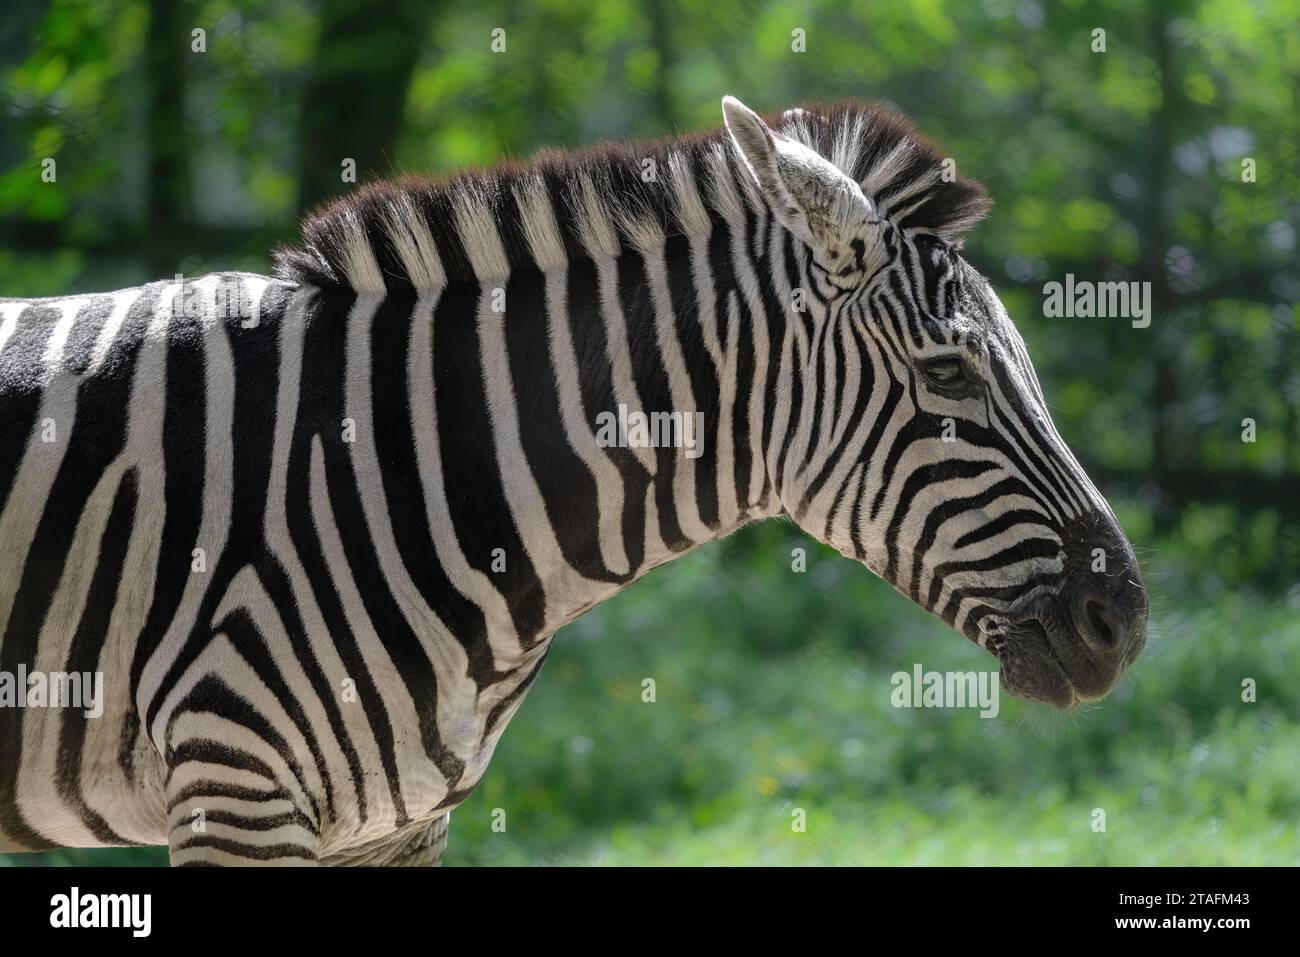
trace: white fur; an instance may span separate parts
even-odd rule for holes
[[[580,240],[587,252],[593,259],[618,257],[620,248],[616,232],[610,216],[610,207],[607,190],[598,190],[589,172],[585,171],[578,175],[570,195]]]
[[[553,205],[540,175],[533,173],[514,186],[513,192],[521,214],[521,226],[533,258],[544,273],[564,268],[568,258],[556,220]]]
[[[470,189],[460,189],[452,195],[453,216],[458,234],[476,277],[482,282],[506,280],[510,273],[510,266],[491,210],[485,198]]]
[[[446,275],[435,243],[426,223],[411,198],[403,194],[394,198],[385,214],[385,231],[416,290],[420,292],[429,292],[443,288],[446,284]]]
[[[342,252],[345,277],[352,289],[363,294],[382,294],[387,291],[378,263],[363,226],[355,212],[349,210],[345,215],[344,225],[345,231],[345,239]]]

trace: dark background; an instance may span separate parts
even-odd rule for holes
[[[968,237],[967,255],[993,282],[1025,337],[1060,430],[1114,506],[1142,557],[1154,602],[1149,649],[1110,699],[1068,716],[1003,698],[1000,717],[890,707],[893,671],[991,669],[994,661],[858,568],[824,551],[786,522],[757,526],[673,564],[565,630],[478,792],[454,816],[448,863],[1296,863],[1300,854],[1300,351],[1296,236],[1300,218],[1300,9],[1295,2],[1044,3],[1037,0],[714,1],[680,6],[657,0],[307,3],[170,0],[7,0],[0,18],[0,295],[35,296],[102,290],[215,269],[268,270],[272,246],[293,239],[301,212],[342,189],[341,162],[355,158],[359,180],[417,170],[438,173],[537,150],[717,125],[723,92],[762,110],[843,97],[882,100],[911,115],[997,202],[989,219]],[[1043,284],[1076,279],[1151,282],[1153,321],[1045,318]],[[163,862],[164,849],[0,857],[4,862]],[[791,549],[808,548],[807,572],[791,570]],[[656,679],[657,702],[641,702],[643,678]],[[57,182],[40,181],[44,159],[56,160]],[[1258,701],[1242,702],[1242,680],[1255,681]],[[491,51],[493,29],[505,29],[506,52]],[[194,29],[206,30],[206,52],[192,50]],[[505,833],[491,830],[494,808],[505,812]],[[791,50],[794,30],[804,30],[806,53]],[[1107,814],[1106,832],[1092,830],[1096,808]],[[790,828],[802,808],[807,831]]]

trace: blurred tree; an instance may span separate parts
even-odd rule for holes
[[[146,170],[145,235],[146,263],[152,274],[162,276],[175,267],[175,253],[184,235],[184,224],[193,219],[193,184],[189,157],[192,131],[186,119],[187,59],[191,51],[191,26],[194,20],[188,4],[174,0],[148,0],[148,32],[144,50],[149,151]]]
[[[654,108],[660,125],[665,128],[673,128],[678,120],[677,108],[674,101],[673,82],[676,60],[675,48],[671,34],[671,13],[666,0],[641,0],[649,28],[651,45],[655,52],[657,62],[654,71],[653,96]]]
[[[350,187],[341,178],[341,162],[354,159],[357,182],[367,174],[384,176],[392,173],[393,146],[402,124],[411,78],[431,25],[444,5],[434,0],[323,0],[320,9],[321,32],[315,60],[302,99],[299,123],[298,208],[300,213]]]

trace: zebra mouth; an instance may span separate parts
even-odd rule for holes
[[[1043,621],[1035,618],[1013,623],[1005,632],[1005,639],[998,651],[1002,687],[1014,696],[1047,704],[1061,710],[1070,710],[1076,707],[1081,699]]]

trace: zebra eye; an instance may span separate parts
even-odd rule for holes
[[[965,367],[959,359],[951,358],[941,358],[930,361],[924,365],[923,370],[926,375],[935,385],[945,388],[950,388],[961,385],[966,379]]]

